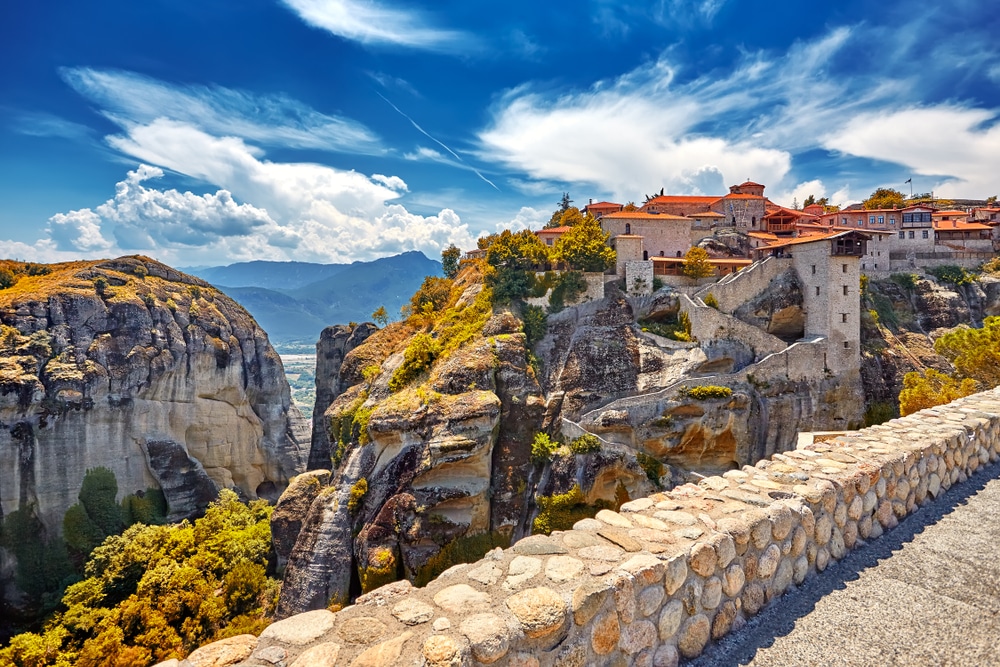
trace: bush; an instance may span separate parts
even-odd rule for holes
[[[361,507],[368,490],[368,484],[366,478],[361,478],[351,486],[348,504],[348,509],[351,514],[355,514]]]
[[[453,284],[452,279],[433,276],[426,276],[420,288],[411,296],[410,306],[412,314],[440,311],[448,305]]]
[[[924,373],[914,372],[907,373],[904,377],[903,386],[899,396],[900,415],[904,416],[923,409],[945,404],[962,397],[976,393],[979,389],[979,385],[975,380],[968,378],[961,380],[928,368]]]
[[[177,309],[177,305],[173,298],[168,298],[165,304],[168,309],[173,313],[176,313]]]
[[[6,268],[0,268],[0,289],[6,289],[13,286],[17,282],[17,278],[12,271]]]
[[[660,290],[664,285],[663,279],[657,276],[654,276],[652,286],[654,292]]]
[[[582,273],[575,271],[561,273],[549,297],[550,312],[558,312],[566,306],[566,303],[575,301],[582,293],[586,291],[587,285]]]
[[[938,267],[934,267],[927,270],[928,273],[936,278],[940,281],[950,283],[956,286],[960,286],[970,284],[978,280],[978,275],[967,271],[963,268],[956,265],[943,265]]]
[[[991,274],[1000,274],[1000,255],[982,264],[980,268],[980,272]]]
[[[713,293],[709,292],[703,300],[706,306],[719,310],[720,306],[718,301]]]
[[[651,482],[659,488],[661,485],[661,478],[664,468],[662,462],[652,456],[641,452],[637,452],[636,459],[639,465],[644,471]]]
[[[532,348],[537,342],[543,338],[547,330],[547,316],[545,312],[541,307],[528,305],[524,307],[523,316],[523,330],[526,336],[528,348]]]
[[[200,287],[196,285],[191,285],[188,289],[191,296],[193,300],[200,299],[202,295],[202,291]]]
[[[902,288],[911,291],[915,288],[919,277],[913,273],[893,273],[888,278]]]
[[[135,266],[132,271],[134,275],[138,277],[140,280],[144,280],[148,275],[148,270],[145,265],[140,263]]]
[[[445,544],[439,552],[429,558],[424,565],[417,572],[414,578],[414,585],[418,587],[424,586],[450,567],[460,563],[470,563],[482,559],[488,552],[497,547],[506,548],[510,546],[510,537],[498,532],[488,532],[471,535],[465,535]]]
[[[587,454],[600,451],[601,445],[599,438],[591,434],[587,433],[571,441],[569,445],[572,452],[576,454]]]
[[[695,400],[704,400],[730,398],[732,394],[732,389],[728,387],[710,385],[692,387],[682,391],[681,393]]]
[[[536,434],[532,443],[531,452],[531,458],[534,463],[544,463],[550,460],[556,451],[560,447],[560,443],[551,439],[547,433],[542,432]]]
[[[107,292],[109,285],[108,280],[103,276],[98,276],[92,280],[93,282],[95,290],[98,295],[103,297]]]
[[[592,517],[601,509],[610,509],[614,505],[607,501],[598,501],[593,505],[587,505],[586,500],[579,486],[574,484],[566,493],[547,496],[540,496],[536,498],[538,513],[532,524],[532,533],[537,534],[549,534],[556,530],[568,530],[579,520]]]
[[[395,371],[389,381],[389,390],[396,393],[403,388],[419,375],[430,368],[440,351],[437,341],[427,333],[421,333],[414,336],[404,352],[404,362]]]
[[[143,302],[147,308],[153,308],[156,304],[156,300],[155,296],[151,293],[146,293],[142,298]]]

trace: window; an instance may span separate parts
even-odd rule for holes
[[[631,227],[630,223],[626,223],[625,226],[625,234],[627,235],[631,235]]]
[[[885,217],[883,216],[878,216],[878,224],[880,225],[884,225],[885,221]]]
[[[869,216],[869,224],[874,224],[875,222],[875,216]]]
[[[850,344],[849,341],[844,341],[843,345],[845,349],[849,349],[850,348]]]
[[[816,296],[819,296],[820,294],[820,287],[818,286],[815,287],[815,292]]]
[[[876,262],[874,265],[874,269],[876,269],[877,271],[878,265]]]
[[[904,213],[903,216],[903,222],[905,223],[909,222],[913,222],[913,214],[911,213]]]
[[[906,232],[904,231],[899,231],[898,234],[898,238],[901,239],[905,239],[905,236]]]
[[[846,273],[848,269],[848,265],[847,264],[843,264],[842,267],[842,272],[845,273]]]
[[[842,322],[845,323],[847,322],[848,314],[846,313],[841,313],[842,317]]]
[[[660,257],[664,257],[665,254],[664,251],[660,251],[659,255]]]
[[[914,233],[915,232],[911,230],[910,232],[909,230],[908,237],[909,239],[913,239],[915,238]]]
[[[923,230],[922,233],[922,238],[926,239],[929,238],[929,234],[928,230]]]
[[[843,226],[846,226],[847,224],[847,219],[846,217],[842,217],[841,221]]]
[[[864,224],[863,219],[864,218],[858,218],[857,222],[857,226],[861,227]]]
[[[546,238],[546,244],[551,246],[552,244],[553,246],[553,239],[551,238]]]
[[[755,216],[752,216],[752,226],[755,227],[756,225],[756,220]]]
[[[896,224],[896,220],[895,216],[890,216],[889,221],[890,226],[894,226]]]
[[[845,285],[843,287],[843,293],[846,297],[848,294],[848,287],[849,286]]]
[[[648,260],[648,251],[644,250],[643,253],[643,259],[644,261]]]
[[[811,272],[814,276],[816,273],[816,265],[812,265],[811,268]]]

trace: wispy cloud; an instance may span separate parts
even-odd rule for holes
[[[595,81],[586,89],[551,91],[524,85],[509,91],[497,101],[491,122],[479,133],[481,159],[505,165],[538,181],[557,182],[598,190],[625,201],[652,189],[695,194],[749,177],[772,186],[771,193],[792,199],[803,184],[796,180],[796,155],[817,149],[897,163],[924,173],[950,176],[946,180],[970,188],[970,196],[985,195],[986,180],[1000,169],[999,131],[993,127],[1000,110],[979,107],[974,101],[923,103],[921,96],[957,80],[948,55],[969,39],[988,55],[968,55],[962,60],[978,76],[987,77],[1000,49],[977,35],[941,36],[935,14],[902,21],[889,30],[867,24],[836,27],[817,38],[795,42],[784,52],[747,52],[727,71],[695,76],[680,54],[668,48],[659,58],[612,79]],[[854,183],[859,190],[880,183]],[[849,193],[849,183],[836,192]],[[961,78],[974,79],[967,70]]]
[[[359,122],[338,116],[321,113],[302,103],[284,96],[264,96],[217,86],[171,84],[132,72],[83,68],[68,68],[61,71],[63,78],[78,92],[100,107],[103,113],[117,123],[145,124],[159,118],[167,118],[197,126],[212,134],[238,136],[261,144],[363,154],[383,154],[385,150],[376,134]]]
[[[384,96],[376,92],[381,98],[399,114],[409,121],[413,127],[426,137],[440,146],[452,156],[457,163],[452,163],[435,151],[431,151],[431,153],[422,155],[418,152],[417,155],[410,154],[407,159],[413,159],[421,157],[431,157],[434,161],[452,165],[467,169],[476,174],[479,178],[499,192],[500,190],[493,182],[488,179],[476,168],[466,164],[459,154],[425,130],[409,116]]]
[[[372,0],[281,0],[307,24],[326,30],[337,36],[369,45],[390,45],[434,51],[447,52],[459,51],[468,48],[473,41],[463,32],[436,27],[431,19],[415,11],[397,8]]]
[[[57,137],[77,141],[84,140],[88,141],[94,139],[94,132],[86,126],[47,112],[26,112],[15,115],[12,129],[21,134],[42,137]]]

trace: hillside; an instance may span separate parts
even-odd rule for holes
[[[273,344],[282,351],[311,350],[324,327],[336,322],[367,321],[378,306],[384,306],[390,317],[394,317],[427,275],[440,275],[441,264],[415,251],[373,261],[326,265],[297,262],[251,262],[226,266],[193,269],[195,274],[207,280],[243,305],[268,333]]]

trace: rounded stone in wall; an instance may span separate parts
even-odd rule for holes
[[[688,619],[681,628],[678,640],[678,649],[685,658],[694,658],[701,654],[705,647],[710,636],[711,625],[709,619],[703,614],[698,614]]]

